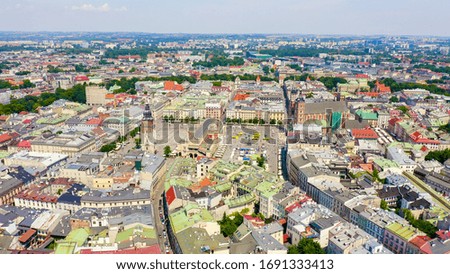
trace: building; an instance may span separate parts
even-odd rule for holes
[[[67,155],[71,157],[78,155],[82,153],[89,152],[93,151],[97,149],[95,137],[87,133],[78,134],[76,133],[62,133],[64,134],[54,135],[54,134],[42,136],[31,141],[31,151],[38,153],[58,153]]]
[[[105,87],[95,86],[86,86],[86,104],[90,106],[102,106],[106,104],[106,96],[108,92],[108,91]]]
[[[152,112],[148,103],[145,106],[143,117],[141,124],[141,137],[142,147],[144,151],[154,154],[156,153],[155,140],[154,132],[153,132],[155,127]]]
[[[395,162],[399,167],[402,171],[413,173],[415,168],[417,167],[417,163],[415,163],[412,159],[407,156],[401,148],[397,148],[397,147],[392,146],[387,148],[386,153],[386,158],[391,160]]]
[[[327,126],[334,128],[338,128],[342,127],[349,118],[350,114],[349,110],[347,108],[345,101],[333,101],[311,102],[306,102],[303,100],[297,100],[295,108],[295,112],[294,117],[295,123],[302,124],[310,120],[324,120],[327,122]]]
[[[409,225],[400,224],[400,223],[395,222],[390,224],[385,227],[385,232],[383,241],[383,245],[387,248],[394,253],[399,254],[406,254],[407,250],[408,242],[415,237],[419,235],[424,235],[416,229]]]
[[[13,197],[24,189],[24,185],[23,182],[15,178],[12,178],[8,179],[0,179],[0,205],[12,204],[13,200]]]
[[[151,190],[155,184],[162,181],[165,177],[164,176],[166,172],[166,162],[164,157],[153,154],[145,154],[142,159],[141,164],[142,167],[139,174],[140,187],[147,190]]]
[[[103,192],[94,190],[87,194],[81,197],[81,207],[98,208],[109,208],[113,207],[134,206],[138,206],[149,205],[151,202],[150,196],[150,192],[148,191],[137,189],[127,189],[123,190],[110,192]]]

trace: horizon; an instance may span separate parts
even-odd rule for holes
[[[217,36],[246,35],[261,35],[268,36],[272,35],[285,36],[308,36],[321,37],[319,36],[335,38],[336,37],[403,37],[446,38],[450,38],[450,35],[442,35],[420,34],[382,34],[384,33],[376,34],[337,34],[339,33],[333,34],[303,33],[266,33],[262,32],[236,33],[229,33],[209,32],[211,33],[203,32],[156,32],[134,31],[88,31],[79,30],[63,31],[39,30],[0,30],[0,34],[8,33],[12,34],[16,33],[23,34],[40,34],[38,33],[51,34],[53,33],[58,34],[135,34],[158,35],[213,35]]]
[[[318,0],[314,1],[298,0],[281,0],[277,1],[261,0],[217,0],[212,3],[206,0],[184,1],[170,0],[163,2],[136,0],[125,1],[121,0],[68,0],[55,2],[50,0],[6,0],[0,13],[0,30],[7,32],[118,32],[170,34],[178,33],[193,34],[298,34],[356,36],[366,35],[450,37],[450,18],[448,14],[450,2],[445,0],[398,0],[394,1],[384,0]]]

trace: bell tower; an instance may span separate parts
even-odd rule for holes
[[[156,148],[154,143],[155,137],[153,136],[154,132],[154,120],[150,107],[149,103],[147,102],[145,106],[145,109],[143,114],[143,118],[141,124],[141,137],[142,149],[147,152],[155,154],[156,152]]]

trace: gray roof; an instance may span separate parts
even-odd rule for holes
[[[269,234],[265,233],[260,230],[252,231],[252,235],[256,242],[258,246],[261,250],[265,252],[279,250],[286,250],[288,249]]]
[[[269,224],[268,224],[261,228],[259,230],[263,232],[263,233],[272,234],[279,232],[283,232],[283,228],[278,222],[274,222]]]
[[[92,191],[81,198],[81,202],[112,202],[116,201],[137,200],[150,200],[150,191],[136,189],[136,193],[133,189],[127,189],[122,191],[110,192]]]
[[[325,102],[306,103],[305,106],[305,114],[323,113],[327,110],[325,109],[330,109],[334,112],[343,112],[347,111],[346,103],[343,101],[323,101]]]
[[[145,154],[142,160],[143,171],[150,173],[154,173],[155,172],[165,163],[165,159],[164,157],[153,154]]]
[[[0,180],[0,196],[1,196],[7,193],[11,190],[23,184],[23,182],[15,178],[11,178],[11,179],[4,180]]]

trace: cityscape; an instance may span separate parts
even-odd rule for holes
[[[442,36],[380,35],[219,34],[120,32],[45,32],[4,31],[0,33],[0,254],[450,254],[450,38]]]

